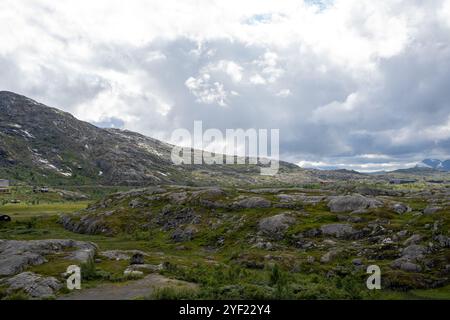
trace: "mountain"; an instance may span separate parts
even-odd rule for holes
[[[428,168],[441,171],[450,171],[450,160],[440,161],[442,160],[436,159],[425,159],[420,163],[416,166],[423,168]]]
[[[255,165],[205,165],[177,166],[173,165],[170,158],[172,145],[130,131],[115,129],[103,129],[77,119],[70,114],[44,105],[26,97],[10,92],[0,91],[0,178],[39,184],[95,184],[118,185],[140,185],[169,183],[186,184],[198,184],[211,182],[223,179],[231,183],[238,181],[252,182],[259,173],[259,167]],[[282,162],[281,170],[298,170],[295,165]]]

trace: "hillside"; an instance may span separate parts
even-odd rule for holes
[[[207,184],[218,183],[222,180],[226,183],[253,183],[259,174],[259,167],[254,165],[210,166],[203,165],[181,166],[174,166],[170,159],[172,145],[130,131],[115,129],[103,129],[77,119],[70,114],[44,105],[26,97],[9,92],[0,92],[0,176],[7,179],[37,184],[72,184],[83,185],[87,184],[124,185],[143,185],[175,183],[180,184]],[[282,162],[281,171],[289,170],[302,171],[294,165]]]

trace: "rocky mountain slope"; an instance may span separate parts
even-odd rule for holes
[[[427,168],[442,171],[450,171],[450,160],[446,160],[444,161],[437,159],[425,159],[420,163],[416,166],[422,168]]]
[[[31,183],[58,184],[65,183],[80,184],[136,185],[175,183],[190,184],[216,182],[221,175],[227,176],[224,180],[252,182],[255,175],[259,175],[259,167],[250,165],[220,166],[193,165],[189,166],[176,166],[172,164],[170,157],[172,145],[133,132],[115,129],[103,129],[77,119],[70,114],[57,109],[48,107],[26,97],[9,92],[0,92],[0,176],[11,180],[26,181]],[[281,163],[282,170],[297,170],[297,166],[286,163]]]

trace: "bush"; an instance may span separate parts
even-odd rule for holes
[[[151,300],[187,300],[196,299],[198,294],[195,290],[186,288],[165,287],[163,288],[155,289],[154,291],[150,296],[146,297],[146,299]]]

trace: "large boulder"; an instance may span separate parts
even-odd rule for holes
[[[353,195],[341,196],[334,197],[329,201],[328,206],[332,212],[337,213],[347,212],[351,212],[361,210],[376,208],[384,206],[382,202],[374,198],[370,198],[357,194]]]
[[[258,225],[258,230],[262,232],[264,235],[278,239],[282,238],[286,229],[295,222],[294,218],[289,216],[286,214],[281,214],[266,218],[265,218],[260,221]]]
[[[56,292],[62,288],[62,284],[54,277],[43,277],[34,273],[30,272],[24,272],[12,277],[7,279],[1,280],[0,284],[8,287],[7,292],[12,293],[19,290],[23,291],[31,297],[40,299],[45,298],[49,298],[53,296]]]
[[[34,265],[39,265],[47,262],[45,256],[58,253],[65,253],[67,258],[81,262],[85,262],[94,257],[97,247],[95,244],[88,242],[69,240],[37,240],[27,241],[5,240],[0,240],[0,276],[7,276],[16,274],[23,271],[27,266]],[[66,252],[71,249],[73,251]]]
[[[398,214],[401,214],[399,215],[409,212],[413,211],[412,210],[410,207],[402,203],[396,203],[392,205],[391,204],[391,209]]]

